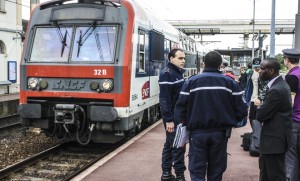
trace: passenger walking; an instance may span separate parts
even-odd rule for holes
[[[231,128],[236,126],[238,122],[247,116],[247,106],[242,97],[242,91],[237,82],[231,78],[222,74],[219,70],[222,60],[221,56],[217,51],[213,51],[206,54],[204,61],[205,67],[202,74],[195,75],[187,80],[183,86],[175,108],[175,120],[178,125],[180,121],[186,124],[190,132],[189,145],[189,168],[191,179],[193,181],[205,181],[206,175],[208,181],[222,181],[222,176],[227,167],[227,147],[228,139],[230,136]]]
[[[269,80],[268,87],[269,88],[266,93],[266,95],[262,103],[257,109],[257,117],[258,121],[263,122],[262,126],[260,140],[260,155],[259,159],[260,177],[260,181],[286,181],[285,168],[284,164],[285,160],[285,154],[288,149],[289,142],[291,133],[292,119],[292,110],[291,95],[290,89],[288,85],[279,74],[280,65],[277,59],[273,58],[269,58],[262,61],[260,68],[259,75],[262,80]]]
[[[300,51],[295,49],[284,49],[283,51],[284,59],[284,63],[289,71],[285,78],[286,81],[290,87],[291,91],[291,96],[293,108],[293,119],[292,128],[291,143],[290,148],[287,153],[285,158],[286,168],[286,176],[289,181],[300,181],[300,170],[299,166],[300,154],[299,156],[300,147],[299,142],[300,144],[300,86],[300,69],[298,65],[300,56]]]
[[[169,61],[166,68],[161,72],[159,79],[160,92],[159,97],[161,112],[162,117],[164,126],[166,131],[166,140],[163,148],[162,155],[162,172],[161,180],[173,180],[176,178],[172,174],[172,164],[175,171],[177,181],[185,181],[184,172],[186,169],[184,161],[185,148],[174,148],[172,147],[175,135],[174,112],[175,105],[177,100],[184,81],[183,75],[184,71],[183,67],[185,63],[185,53],[180,49],[174,49],[169,52],[168,57]]]

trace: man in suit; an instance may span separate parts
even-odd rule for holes
[[[290,89],[288,85],[279,74],[280,64],[276,58],[268,58],[263,61],[260,66],[259,75],[262,80],[269,80],[267,93],[261,105],[257,109],[257,120],[263,123],[261,131],[260,144],[260,155],[259,159],[260,177],[260,181],[285,181],[286,179],[284,161],[285,163],[285,154],[288,149],[290,141],[292,121],[292,112],[291,93]]]

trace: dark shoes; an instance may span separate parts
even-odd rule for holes
[[[174,175],[172,175],[171,171],[163,171],[161,178],[161,181],[186,181],[185,178],[184,174],[183,173],[177,174],[176,175],[176,179]]]
[[[176,174],[176,178],[175,181],[186,181],[185,178],[184,174],[182,173],[180,174]]]
[[[175,176],[173,175],[172,175],[171,171],[163,171],[161,178],[161,181],[174,181],[175,180]]]

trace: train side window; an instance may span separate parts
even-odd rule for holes
[[[171,43],[169,40],[165,40],[165,44],[164,55],[164,60],[168,62],[168,53],[170,52],[171,48],[170,49]]]
[[[150,36],[150,60],[153,61],[164,61],[164,35],[155,31],[151,31]]]
[[[143,73],[141,72],[145,72],[145,47],[146,35],[145,31],[140,30],[139,33],[139,51],[138,49],[139,53],[138,69],[138,72]]]
[[[5,0],[0,0],[0,12],[6,12],[5,9]]]
[[[0,40],[0,54],[6,54],[6,47],[3,41]]]

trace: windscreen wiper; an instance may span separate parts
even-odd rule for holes
[[[64,53],[65,46],[67,46],[66,42],[67,38],[67,29],[66,31],[64,35],[65,36],[63,36],[60,28],[58,24],[56,24],[57,28],[57,33],[58,31],[59,37],[60,39],[62,44],[61,53],[61,58],[63,55],[63,51]]]
[[[62,44],[61,57],[63,56],[63,51],[64,53],[65,46],[67,46],[66,42],[67,38],[67,31],[66,31],[63,38]]]
[[[78,48],[77,57],[79,56],[80,50],[81,47],[88,38],[94,31],[96,27],[96,22],[93,22],[91,26],[85,31],[83,35],[82,36],[82,32],[80,29],[80,34],[79,39],[77,43],[78,43]]]

